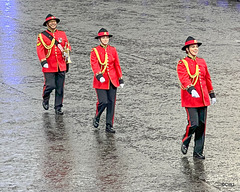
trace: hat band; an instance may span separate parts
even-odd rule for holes
[[[185,41],[185,46],[195,44],[199,43],[196,41],[198,40],[191,40],[186,42]]]
[[[100,32],[99,34],[98,32],[98,37],[103,36],[109,36],[109,32]]]
[[[53,16],[52,16],[47,18],[46,17],[46,21],[53,20],[57,18]]]

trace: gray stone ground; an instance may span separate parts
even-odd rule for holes
[[[110,192],[141,191],[151,192],[162,191],[240,191],[239,154],[239,94],[239,75],[240,71],[239,58],[240,37],[239,12],[240,3],[236,1],[179,0],[167,1],[90,0],[84,1],[70,0],[66,1],[0,0],[0,57],[0,147],[1,151],[0,166],[0,191],[5,192],[13,191],[22,192],[28,191],[39,192],[105,191]],[[217,97],[217,105],[209,106],[205,148],[206,161],[195,161],[192,157],[192,144],[187,155],[183,156],[180,151],[181,138],[186,126],[186,114],[180,103],[180,93],[176,71],[177,61],[185,55],[181,50],[185,40],[190,34],[203,43],[199,56],[206,59]],[[36,52],[36,40],[38,33],[44,30],[42,23],[49,12],[62,19],[58,28],[66,31],[72,46],[72,64],[66,78],[64,108],[65,114],[62,118],[55,116],[53,108],[53,94],[49,111],[43,111],[41,104],[43,79]],[[94,130],[91,124],[95,110],[96,96],[92,84],[92,73],[89,61],[90,49],[98,44],[94,38],[101,26],[107,28],[114,36],[110,43],[118,49],[126,87],[118,90],[115,120],[116,135],[106,134],[104,130],[104,114],[99,130]]]

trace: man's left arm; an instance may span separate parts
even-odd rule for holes
[[[206,83],[210,98],[211,98],[211,103],[212,105],[216,103],[216,97],[212,84],[210,73],[209,73],[207,65],[206,66],[205,70],[206,68]]]
[[[114,53],[115,57],[115,66],[119,80],[119,83],[122,88],[123,88],[124,84],[124,82],[122,76],[122,71],[120,65],[118,54],[116,49],[114,46],[114,50],[115,54]]]
[[[69,63],[70,63],[71,63],[70,57],[70,52],[72,49],[71,50],[71,45],[70,45],[67,37],[65,32],[64,31],[65,38],[65,42],[64,49],[66,50],[64,57],[65,55],[66,63],[66,72],[70,71],[69,70]],[[70,61],[70,62],[69,62],[69,59]]]

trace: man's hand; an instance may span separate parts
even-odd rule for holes
[[[101,73],[97,75],[96,76],[97,80],[101,82],[101,83],[105,82],[105,79]]]
[[[119,79],[119,83],[121,88],[125,87],[124,86],[124,82],[123,79]]]
[[[211,98],[211,105],[214,105],[216,102],[216,98]]]
[[[193,89],[191,92],[191,96],[195,98],[199,98],[200,97],[196,90]]]
[[[65,61],[68,61],[68,53],[64,51],[63,54],[63,55],[65,59]]]
[[[100,77],[99,81],[102,83],[105,82],[105,78],[104,77]]]
[[[42,66],[45,68],[49,68],[48,63],[46,63]]]

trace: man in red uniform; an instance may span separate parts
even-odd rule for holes
[[[206,117],[207,113],[207,108],[210,104],[210,101],[213,105],[216,101],[216,98],[214,93],[210,75],[208,71],[207,65],[204,59],[197,57],[198,52],[198,48],[202,43],[197,42],[194,38],[189,36],[186,41],[185,46],[181,49],[187,53],[187,57],[186,57],[178,62],[177,69],[178,77],[180,81],[181,85],[181,99],[182,107],[186,108],[188,123],[184,137],[183,135],[181,150],[183,154],[186,154],[187,152],[192,135],[195,133],[194,148],[193,157],[200,159],[205,159],[203,152],[205,136]]]
[[[97,47],[93,48],[91,52],[90,59],[91,66],[94,74],[93,82],[93,86],[96,90],[98,100],[96,105],[96,114],[93,120],[93,125],[96,129],[99,124],[100,117],[105,108],[107,108],[106,121],[106,131],[111,133],[115,133],[115,130],[113,128],[114,114],[116,98],[117,87],[123,87],[124,83],[122,77],[122,73],[117,52],[115,47],[108,45],[110,36],[112,37],[106,29],[103,28],[99,30],[98,35],[95,39],[99,39],[100,43]]]
[[[37,53],[42,66],[42,73],[43,71],[45,82],[44,80],[43,95],[43,100],[42,104],[44,109],[47,110],[49,109],[49,104],[50,94],[54,88],[55,90],[55,113],[59,115],[63,115],[63,111],[61,110],[63,101],[64,88],[65,74],[68,69],[69,65],[68,63],[69,59],[69,55],[68,55],[66,50],[71,50],[67,37],[64,31],[57,30],[57,25],[60,21],[59,19],[50,14],[48,14],[42,26],[47,26],[47,30],[39,34],[37,40]]]

